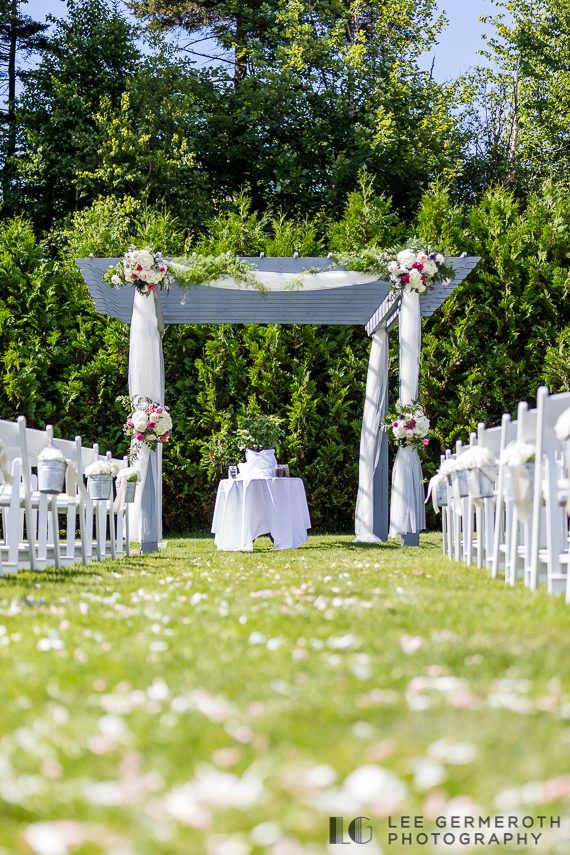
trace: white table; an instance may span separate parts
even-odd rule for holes
[[[223,551],[252,551],[254,539],[268,532],[273,536],[275,549],[295,549],[307,541],[307,531],[311,526],[310,518],[303,481],[299,478],[274,478],[240,479],[223,479],[219,484],[213,518],[212,527],[217,548]]]

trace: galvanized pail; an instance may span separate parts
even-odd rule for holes
[[[112,490],[112,483],[113,479],[111,475],[99,474],[101,475],[92,475],[88,476],[87,484],[89,496],[92,500],[107,500],[111,498]]]
[[[67,464],[65,461],[53,460],[38,460],[37,464],[38,486],[38,490],[43,493],[56,494],[63,492]]]
[[[128,481],[126,484],[125,503],[129,504],[134,502],[137,483],[136,481]]]

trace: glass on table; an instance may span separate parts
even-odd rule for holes
[[[289,467],[287,464],[283,464],[282,466],[283,474],[282,478],[283,477],[289,478],[290,476],[290,472]]]

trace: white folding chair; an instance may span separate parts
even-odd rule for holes
[[[492,578],[497,578],[502,565],[507,573],[508,558],[509,536],[513,506],[512,500],[507,496],[505,486],[506,467],[500,463],[497,485],[495,511],[493,549],[491,571]],[[501,433],[499,457],[510,442],[515,440],[516,435],[517,423],[512,421],[510,414],[503,414],[501,424]]]
[[[545,564],[548,593],[558,593],[562,590],[566,590],[566,602],[570,604],[570,581],[568,577],[569,552],[568,547],[568,519],[565,508],[561,504],[559,484],[564,471],[564,447],[557,438],[554,430],[557,419],[570,405],[570,391],[550,396],[548,387],[539,387],[537,394],[537,425],[533,513],[532,522],[531,557],[528,574],[528,586],[534,591],[541,579],[541,567]]]
[[[496,490],[495,486],[495,496],[484,498],[480,526],[477,541],[477,561],[478,567],[484,566],[488,569],[492,569],[495,522]],[[478,423],[478,445],[490,451],[495,459],[499,458],[501,447],[502,426],[487,429],[484,423]]]

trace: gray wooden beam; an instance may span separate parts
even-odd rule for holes
[[[394,311],[394,300],[390,292],[392,283],[383,281],[364,284],[353,284],[319,290],[271,291],[264,295],[250,289],[235,289],[202,285],[185,292],[175,284],[169,291],[157,291],[165,324],[259,323],[365,325],[368,335]],[[105,271],[120,260],[109,258],[75,259],[98,312],[110,316],[130,324],[135,288],[125,287],[116,290],[102,281]],[[298,274],[310,268],[328,268],[332,262],[330,258],[271,258],[243,258],[247,262],[256,265],[260,271]],[[477,263],[477,258],[451,259],[456,269],[456,279],[446,288],[440,285],[431,292],[421,297],[422,315],[431,315]]]

